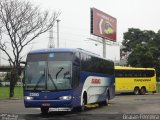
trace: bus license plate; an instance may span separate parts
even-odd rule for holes
[[[48,103],[43,103],[42,105],[43,107],[47,107],[51,105]]]

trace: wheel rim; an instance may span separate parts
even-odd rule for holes
[[[142,88],[141,90],[141,94],[145,94],[146,91],[145,88]]]
[[[136,87],[134,91],[135,95],[138,95],[139,93],[139,89],[137,88]]]
[[[109,99],[107,94],[106,103],[106,105],[108,105]]]
[[[85,109],[85,101],[83,97],[82,107],[81,105],[81,110],[84,111]]]

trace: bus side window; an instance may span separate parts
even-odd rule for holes
[[[132,71],[130,71],[132,70],[128,71],[128,77],[132,77]]]
[[[147,77],[153,77],[154,75],[154,70],[148,70],[147,73]]]
[[[79,86],[80,74],[80,67],[76,66],[73,66],[73,71],[72,76],[73,74],[72,81],[72,87],[75,88]]]
[[[146,77],[146,75],[145,71],[142,71],[142,77]]]
[[[119,77],[119,71],[116,70],[115,73],[115,77]]]
[[[138,73],[135,69],[133,72],[134,72],[134,77],[138,77]]]
[[[84,53],[81,53],[80,57],[81,59],[81,70],[84,71],[86,70],[86,57]]]
[[[123,77],[122,72],[121,70],[116,70],[115,72],[115,76],[118,77]]]
[[[76,52],[75,55],[73,64],[76,65],[78,65],[79,67],[80,63],[80,53],[78,52]]]
[[[125,78],[126,77],[128,77],[128,74],[126,70],[124,73]]]
[[[138,73],[138,77],[142,77],[142,72],[141,69]]]

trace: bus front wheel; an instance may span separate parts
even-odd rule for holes
[[[49,108],[43,108],[43,106],[41,109],[41,113],[44,115],[48,114]]]
[[[139,91],[140,91],[138,87],[135,87],[134,89],[134,93],[135,95],[139,95]]]
[[[86,108],[85,104],[86,105],[87,104],[86,99],[83,95],[82,103],[81,106],[74,108],[73,107],[73,111],[84,112]]]
[[[81,111],[85,111],[85,99],[83,98],[81,109]]]

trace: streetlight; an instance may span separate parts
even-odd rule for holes
[[[59,19],[55,20],[57,21],[57,48],[59,48],[59,24],[60,20]]]

